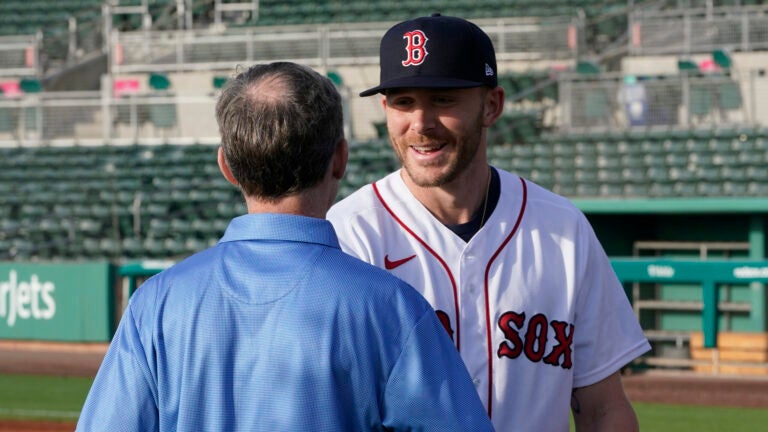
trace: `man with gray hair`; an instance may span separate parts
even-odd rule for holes
[[[346,168],[348,145],[343,135],[341,98],[330,80],[306,67],[282,61],[253,67],[235,77],[224,89],[215,110],[223,142],[218,153],[218,166],[226,179],[241,189],[249,212],[232,220],[219,244],[182,261],[146,281],[132,297],[86,401],[77,431],[342,431],[387,430],[484,431],[493,430],[464,365],[433,310],[413,288],[383,271],[343,253],[330,223],[324,219]]]

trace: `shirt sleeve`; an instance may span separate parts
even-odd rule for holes
[[[622,285],[618,279],[608,258],[590,226],[582,220],[581,231],[583,249],[577,252],[583,259],[579,266],[579,293],[575,326],[574,375],[573,387],[581,387],[593,384],[607,377],[651,348],[636,317]]]
[[[419,320],[408,337],[405,347],[392,370],[386,387],[383,412],[385,426],[396,431],[416,430],[425,431],[492,431],[493,427],[459,354],[435,315],[434,311],[430,309]]]
[[[76,427],[76,432],[109,431],[159,431],[159,420],[156,393],[156,388],[152,383],[150,371],[146,364],[143,347],[130,305],[124,313],[87,397]]]

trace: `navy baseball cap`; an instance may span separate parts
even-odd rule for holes
[[[489,36],[475,24],[461,18],[433,14],[427,17],[421,17],[399,23],[388,30],[382,38],[380,48],[380,84],[360,93],[360,96],[368,96],[393,88],[465,88],[485,86],[497,87],[497,67],[494,48]]]

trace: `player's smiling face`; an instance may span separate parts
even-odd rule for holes
[[[452,89],[400,89],[388,91],[383,103],[386,111],[388,130],[393,147],[404,168],[405,173],[414,184],[423,187],[442,186],[455,180],[473,163],[485,164],[484,151],[480,154],[478,150],[483,143],[484,100],[488,90],[484,88]]]

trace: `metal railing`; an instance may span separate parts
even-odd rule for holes
[[[40,70],[40,50],[42,34],[33,35],[11,36],[0,36],[0,77],[39,76]]]
[[[122,97],[114,97],[108,92],[46,92],[27,94],[14,98],[0,99],[0,143],[11,144],[28,144],[66,142],[85,143],[134,142],[155,140],[169,142],[177,140],[212,141],[218,140],[218,131],[214,116],[215,96],[178,96],[170,93],[154,92],[144,92]]]
[[[615,74],[588,76],[564,73],[558,79],[558,103],[551,108],[556,112],[546,126],[564,133],[586,131],[619,131],[648,128],[671,129],[684,128],[688,129],[722,127],[768,125],[768,76],[757,71],[707,75],[680,74],[648,77],[629,82],[626,76]],[[0,142],[24,143],[45,142],[60,140],[101,142],[163,140],[209,141],[219,139],[214,116],[216,93],[190,95],[183,92],[138,91],[120,98],[108,90],[88,92],[42,92],[0,97]],[[356,104],[349,124],[365,122],[359,117],[371,114]],[[371,138],[358,128],[347,130],[351,139]],[[360,103],[359,98],[347,95],[349,102]],[[111,89],[106,83],[102,88]]]
[[[646,10],[640,9],[630,14],[629,19],[630,38],[629,45],[629,55],[684,54],[709,52],[716,49],[726,49],[744,51],[762,50],[768,48],[768,6],[744,6],[736,8],[732,7],[712,8],[683,8],[671,10]]]
[[[637,127],[689,128],[768,124],[766,113],[768,94],[768,77],[759,69],[739,73],[701,74],[682,73],[629,79],[621,74],[603,74],[596,76],[586,76],[574,74],[563,74],[560,79],[559,96],[560,112],[558,130],[565,131],[597,129],[610,130],[624,130]]]
[[[380,37],[393,23],[381,22],[377,23],[347,23],[332,25],[252,27],[223,29],[214,27],[204,30],[160,31],[145,30],[129,32],[112,31],[110,46],[110,72],[117,73],[205,70],[231,70],[236,64],[280,60],[290,60],[321,68],[349,65],[374,65],[378,63]],[[501,18],[475,21],[493,40],[499,60],[576,59],[579,42],[579,30],[584,24],[576,18],[549,18],[545,23],[538,19]]]
[[[739,302],[721,301],[719,289],[723,284],[735,284],[762,287],[768,280],[768,262],[761,260],[714,259],[708,260],[649,258],[611,258],[613,268],[622,283],[648,283],[696,285],[690,288],[698,291],[699,301],[687,302],[677,301],[678,305],[701,313],[701,325],[699,329],[703,335],[702,348],[712,349],[712,360],[682,358],[662,358],[645,355],[645,361],[650,365],[684,367],[703,367],[709,369],[714,373],[719,373],[721,367],[743,367],[766,370],[768,363],[761,361],[744,362],[724,361],[719,359],[719,339],[721,314],[728,310],[739,312],[750,322],[758,333],[762,330],[766,314],[764,289],[751,289],[749,301]],[[651,336],[659,333],[654,329],[645,329],[646,335]],[[692,331],[680,331],[677,336],[691,335]],[[633,302],[640,300],[634,297]]]

